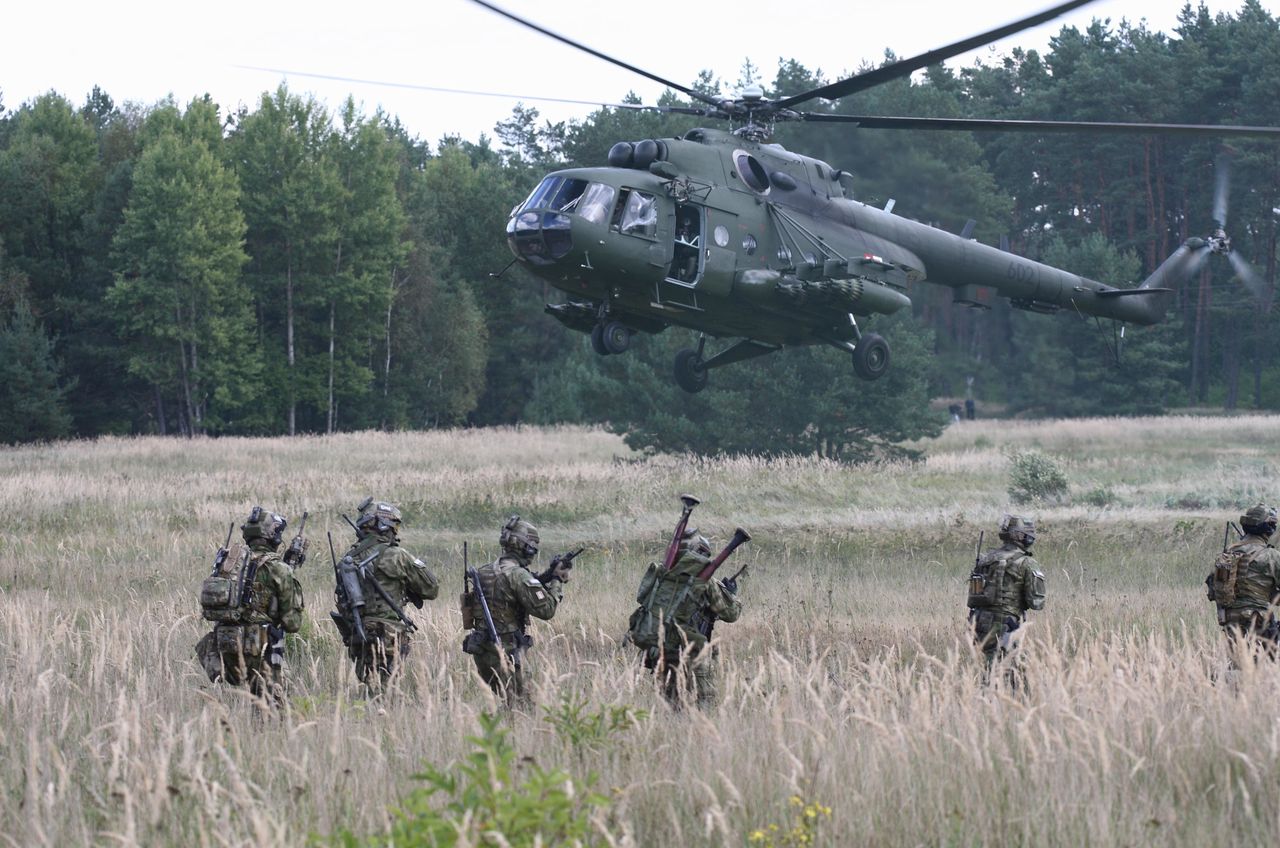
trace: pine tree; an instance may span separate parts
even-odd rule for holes
[[[65,396],[71,385],[61,379],[59,364],[54,355],[54,344],[36,320],[26,300],[21,298],[14,306],[10,319],[0,331],[0,442],[8,443],[55,439],[69,435],[72,420],[66,409]]]

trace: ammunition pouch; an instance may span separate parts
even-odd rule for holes
[[[263,625],[220,625],[214,628],[214,641],[215,649],[219,654],[251,658],[262,657],[268,645],[267,627]]]
[[[464,653],[472,655],[483,653],[486,646],[493,644],[492,640],[488,633],[480,630],[471,630],[464,638],[462,645],[462,649]]]

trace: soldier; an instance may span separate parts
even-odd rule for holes
[[[572,565],[557,558],[545,572],[536,577],[528,568],[539,551],[540,538],[537,527],[514,514],[502,528],[499,541],[503,553],[498,559],[474,569],[476,586],[464,597],[464,622],[473,628],[464,641],[463,651],[472,655],[477,670],[481,677],[509,708],[531,705],[525,652],[533,643],[527,631],[530,616],[547,621],[553,617],[563,597],[562,584],[567,583]],[[496,644],[480,603],[482,592],[497,639]]]
[[[341,613],[334,616],[355,667],[357,676],[375,697],[385,691],[409,651],[411,634],[415,626],[402,609],[407,601],[420,609],[424,601],[437,598],[439,588],[437,580],[422,561],[400,547],[399,530],[402,515],[396,505],[368,498],[358,507],[359,515],[354,524],[358,540],[343,557],[360,566],[359,584],[363,591],[363,605],[360,611],[365,639],[354,638],[354,621],[345,617],[351,611],[340,608]]]
[[[1004,657],[1016,643],[1012,635],[1022,626],[1027,610],[1042,610],[1045,602],[1045,581],[1039,565],[1031,555],[1031,549],[1036,537],[1034,520],[1017,515],[1004,515],[999,527],[999,537],[1004,545],[978,557],[970,577],[968,602],[969,614],[976,642],[984,654],[988,671],[995,660]],[[1017,685],[1016,671],[1012,667],[1007,670],[1010,683]]]
[[[712,550],[710,541],[695,529],[684,530],[673,567],[667,570],[652,561],[642,579],[637,594],[638,609],[632,614],[628,637],[641,650],[645,667],[662,675],[663,695],[678,710],[691,690],[699,708],[710,708],[718,701],[716,649],[706,649],[716,621],[735,622],[740,616],[743,607],[737,597],[737,579],[716,580],[697,576],[711,560]]]
[[[278,554],[287,522],[283,516],[255,506],[241,530],[246,547],[222,548],[213,573],[201,587],[202,617],[215,622],[214,629],[200,640],[195,649],[210,680],[248,687],[252,693],[279,705],[283,703],[283,665],[284,633],[296,633],[301,625],[304,602],[300,585],[291,568]]]
[[[1260,502],[1239,518],[1244,535],[1239,541],[1224,547],[1206,581],[1209,600],[1216,603],[1219,624],[1230,639],[1258,638],[1267,655],[1274,658],[1280,626],[1270,608],[1280,600],[1280,552],[1269,544],[1269,540],[1277,528],[1277,510]]]

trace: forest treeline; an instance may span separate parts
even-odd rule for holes
[[[601,163],[615,141],[679,135],[696,125],[690,117],[605,109],[568,124],[551,124],[523,105],[496,125],[496,139],[423,141],[386,113],[363,114],[350,100],[332,113],[306,95],[282,86],[230,115],[210,100],[121,105],[96,87],[79,105],[54,91],[0,113],[0,442],[112,433],[265,434],[549,422],[608,423],[640,447],[702,451],[810,452],[835,457],[865,457],[938,430],[927,400],[964,394],[970,376],[976,397],[1016,412],[1062,415],[1148,413],[1182,405],[1280,408],[1280,329],[1270,313],[1272,296],[1253,296],[1217,256],[1177,292],[1168,320],[1158,327],[1117,329],[1076,315],[1029,315],[994,300],[986,310],[954,305],[948,288],[916,286],[914,315],[875,322],[895,350],[891,375],[872,385],[854,379],[846,357],[833,349],[794,350],[716,372],[710,390],[684,395],[670,381],[670,356],[690,339],[681,329],[639,339],[627,356],[601,358],[541,310],[557,294],[516,267],[493,279],[511,260],[502,234],[509,211],[549,169]],[[782,124],[774,140],[854,173],[859,199],[955,232],[973,219],[975,238],[1118,285],[1140,280],[1187,238],[1213,229],[1214,164],[1223,144],[1168,135],[1049,135],[888,131]],[[1173,36],[1121,22],[1062,29],[1044,54],[1022,50],[959,70],[941,68],[815,109],[867,114],[1280,125],[1280,24],[1254,0],[1232,15],[1185,7]],[[1280,144],[1233,139],[1229,235],[1274,291],[1280,195]],[[756,81],[772,96],[798,93],[826,82],[821,71],[782,58],[771,82],[748,62],[731,84],[705,72],[693,85],[709,94]]]

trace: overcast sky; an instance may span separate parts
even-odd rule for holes
[[[181,104],[207,91],[228,113],[244,103],[253,109],[262,92],[276,88],[283,76],[242,66],[288,69],[291,90],[311,93],[333,109],[351,93],[368,113],[379,107],[399,117],[411,132],[433,142],[448,132],[473,140],[509,114],[518,99],[441,94],[311,78],[300,73],[596,102],[617,102],[630,90],[650,104],[662,93],[658,85],[534,33],[465,0],[389,0],[285,2],[269,0],[190,3],[179,0],[121,0],[115,3],[15,0],[0,15],[0,96],[9,111],[50,88],[81,104],[96,83],[116,100],[150,104],[172,93]],[[937,0],[649,0],[495,0],[499,4],[542,25],[651,72],[686,85],[704,68],[731,84],[748,58],[771,80],[779,58],[793,58],[833,81],[867,61],[878,62],[887,48],[904,57],[938,47],[1051,6],[1051,0],[1022,3],[968,3]],[[1092,18],[1146,20],[1150,28],[1171,33],[1183,0],[1098,0],[1080,10],[951,63],[970,64],[975,55],[994,59],[1018,45],[1043,50],[1063,25],[1086,26]],[[584,117],[592,107],[526,101],[551,119]],[[1241,1],[1209,0],[1210,10],[1236,13]],[[1264,0],[1274,15],[1280,0]]]

